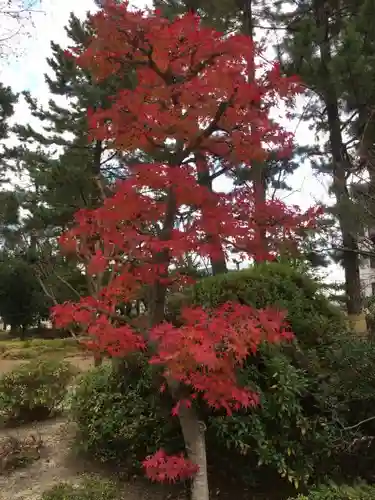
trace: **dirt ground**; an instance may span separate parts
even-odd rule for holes
[[[8,429],[0,429],[0,438],[7,436],[14,436],[22,439],[33,434],[41,437],[43,445],[40,459],[35,461],[28,465],[0,475],[0,500],[39,500],[42,493],[60,482],[67,482],[75,485],[82,479],[83,474],[96,474],[107,477],[111,477],[110,473],[101,468],[74,456],[72,452],[72,443],[75,432],[75,425],[66,418],[60,418],[21,427]],[[148,483],[138,481],[121,483],[122,500],[169,500],[181,498],[174,489],[154,487]],[[93,366],[93,357],[88,357],[75,356],[64,358],[83,371],[87,370]],[[0,360],[0,374],[10,371],[25,361],[21,360]]]
[[[16,499],[19,500],[35,500],[39,498],[41,493],[52,486],[58,481],[75,480],[77,475],[76,472],[69,467],[67,461],[67,455],[69,451],[69,435],[71,432],[69,425],[66,421],[59,420],[46,423],[15,429],[0,432],[0,436],[9,435],[21,438],[25,437],[31,433],[36,433],[41,436],[44,446],[43,446],[41,458],[25,468],[20,468],[7,474],[0,476],[0,500],[6,500]]]
[[[30,465],[10,472],[0,476],[0,500],[39,500],[43,492],[60,482],[67,482],[73,484],[77,484],[84,474],[99,474],[94,466],[73,456],[71,450],[71,443],[75,432],[74,425],[65,419],[59,419],[6,431],[0,430],[0,436],[11,435],[21,438],[25,437],[31,433],[36,433],[41,436],[43,443],[41,458]],[[180,498],[172,488],[155,488],[142,482],[121,483],[122,500],[168,500]],[[101,474],[108,477],[108,471]]]

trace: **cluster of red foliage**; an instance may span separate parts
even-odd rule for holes
[[[232,303],[226,303],[212,311],[206,311],[201,308],[187,308],[181,312],[184,325],[178,329],[167,323],[159,324],[151,330],[151,340],[156,340],[158,347],[158,353],[151,358],[151,363],[159,364],[165,367],[165,377],[182,383],[192,389],[191,394],[192,400],[200,393],[210,406],[217,409],[224,408],[229,415],[235,410],[255,405],[259,402],[257,395],[248,388],[239,387],[236,378],[236,368],[240,367],[249,355],[255,354],[260,343],[265,341],[273,343],[292,338],[292,334],[284,321],[285,314],[272,310],[255,310],[248,306]],[[190,404],[190,400],[184,400],[183,404]],[[178,405],[173,412],[178,414]]]
[[[183,315],[184,325],[179,328],[163,322],[166,287],[184,284],[186,277],[169,271],[176,268],[180,258],[189,252],[213,258],[219,247],[227,254],[234,249],[244,256],[272,259],[281,248],[295,246],[305,230],[314,226],[315,210],[303,213],[276,200],[265,204],[261,220],[255,220],[253,191],[247,186],[235,186],[227,192],[214,192],[211,182],[221,176],[231,185],[231,176],[237,165],[251,167],[253,161],[264,161],[275,148],[284,156],[292,146],[292,137],[269,117],[270,109],[281,99],[291,101],[299,89],[295,80],[281,75],[277,64],[270,69],[262,68],[256,81],[247,81],[246,60],[254,55],[255,47],[249,38],[241,35],[224,36],[212,29],[202,26],[198,17],[189,13],[170,22],[157,13],[131,12],[126,5],[107,2],[106,7],[92,18],[94,35],[85,52],[71,56],[98,80],[121,77],[125,72],[133,72],[136,84],[133,89],[122,89],[112,96],[112,107],[90,111],[89,122],[92,139],[105,141],[120,151],[143,151],[161,160],[150,164],[140,164],[129,167],[128,178],[117,185],[115,193],[96,210],[79,212],[76,216],[76,225],[61,237],[62,248],[79,256],[97,285],[95,294],[78,302],[56,306],[53,313],[57,326],[79,324],[92,338],[91,347],[118,357],[135,350],[147,350],[149,340],[158,348],[150,362],[164,365],[166,380],[190,388],[190,399],[181,401],[188,406],[198,393],[213,407],[231,411],[259,403],[257,395],[237,383],[236,370],[262,341],[277,342],[292,336],[281,313],[273,311],[259,311],[237,304],[226,304],[212,312],[199,308],[186,310]],[[145,284],[154,290],[159,313],[150,312],[150,327],[146,337],[129,326],[118,314],[119,306],[137,298]],[[144,463],[150,478],[162,480],[192,475],[195,466],[180,457],[168,458],[161,452]],[[267,249],[260,246],[257,229],[261,223],[267,231]]]
[[[145,460],[144,465],[146,472],[148,478],[154,481],[162,482],[167,481],[174,482],[178,480],[185,480],[194,475],[197,471],[197,466],[183,456],[184,455],[168,456],[164,450],[160,450],[153,455]]]

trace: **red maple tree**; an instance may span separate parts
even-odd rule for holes
[[[113,357],[139,350],[149,354],[149,362],[164,366],[165,385],[177,401],[172,413],[179,416],[188,456],[169,457],[162,451],[144,461],[148,477],[158,480],[192,477],[193,499],[206,500],[208,495],[204,434],[193,401],[199,395],[213,408],[225,408],[228,412],[258,404],[257,394],[237,383],[236,371],[248,356],[254,353],[261,342],[277,342],[290,339],[292,334],[284,320],[285,314],[272,310],[257,310],[235,303],[227,303],[212,311],[198,307],[185,309],[182,314],[183,326],[177,327],[164,321],[167,290],[187,284],[187,277],[178,271],[178,263],[188,252],[215,260],[226,259],[234,249],[243,257],[272,260],[280,250],[296,248],[306,229],[314,226],[315,210],[304,213],[277,200],[266,202],[260,218],[254,216],[254,194],[248,186],[232,186],[233,170],[239,165],[251,168],[252,162],[266,159],[270,153],[288,154],[292,146],[292,137],[270,118],[270,110],[281,98],[290,104],[299,89],[296,80],[281,75],[278,65],[259,67],[256,80],[248,80],[246,61],[257,49],[249,38],[241,35],[226,35],[201,25],[198,16],[187,14],[171,21],[154,12],[131,11],[127,5],[107,2],[105,8],[91,18],[94,35],[85,52],[72,54],[78,64],[91,72],[98,81],[132,71],[137,82],[133,89],[123,89],[112,96],[112,105],[109,109],[93,110],[89,117],[90,133],[94,139],[108,142],[119,151],[144,151],[155,159],[155,163],[130,165],[127,178],[117,184],[114,195],[106,199],[99,209],[77,213],[74,227],[61,237],[62,250],[78,255],[95,285],[93,295],[54,307],[53,316],[58,327],[77,323],[92,339],[89,346]],[[140,297],[147,285],[149,292],[149,308],[146,315],[147,328],[135,328],[119,312],[122,305]],[[220,176],[230,189],[215,192],[212,182]],[[259,243],[259,224],[267,231],[267,249]]]

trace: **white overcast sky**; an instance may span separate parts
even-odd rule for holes
[[[5,84],[9,85],[17,92],[28,90],[40,101],[46,103],[49,97],[48,90],[44,80],[44,75],[48,70],[46,59],[50,54],[50,44],[51,40],[67,46],[68,42],[64,29],[71,11],[80,18],[85,17],[87,11],[95,9],[95,4],[93,0],[42,0],[42,11],[33,13],[33,22],[34,26],[30,26],[31,36],[21,38],[15,42],[21,54],[17,59],[10,57],[7,63],[0,64],[0,80]],[[296,204],[306,209],[317,201],[328,201],[328,181],[318,177],[312,173],[309,165],[304,165],[294,175],[291,181],[293,192],[287,198],[288,203]],[[314,138],[306,123],[287,123],[287,127],[296,134],[296,141],[300,144],[311,144]],[[31,120],[26,104],[21,100],[17,107],[14,122],[24,123]],[[342,270],[335,266],[331,267],[327,277],[330,281],[343,280]],[[132,0],[130,4],[141,8],[148,4],[147,0]],[[0,20],[0,31],[4,28]]]

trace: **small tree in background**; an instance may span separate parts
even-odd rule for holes
[[[223,408],[228,412],[258,404],[258,397],[251,387],[242,387],[237,380],[236,371],[248,356],[254,353],[262,342],[275,343],[292,338],[292,333],[284,320],[285,314],[275,310],[256,310],[248,306],[228,302],[214,309],[191,307],[182,312],[183,325],[179,328],[165,322],[166,299],[168,290],[182,287],[188,279],[176,270],[179,261],[189,252],[214,261],[236,250],[241,258],[255,257],[259,260],[273,259],[280,251],[295,249],[307,229],[314,225],[314,209],[303,214],[275,200],[265,203],[261,221],[267,237],[267,250],[259,239],[259,229],[254,222],[254,194],[247,185],[237,185],[227,192],[215,192],[200,182],[202,174],[227,179],[238,165],[251,167],[252,163],[266,158],[276,149],[286,154],[291,148],[291,137],[269,118],[270,109],[281,99],[289,103],[298,89],[294,79],[281,77],[277,66],[259,68],[257,80],[248,80],[246,63],[256,50],[250,39],[242,35],[223,36],[213,29],[203,27],[198,17],[190,13],[170,22],[157,12],[131,12],[125,4],[106,3],[105,8],[92,18],[95,34],[86,50],[76,55],[78,63],[91,71],[98,81],[134,68],[138,74],[135,90],[123,90],[112,97],[112,107],[90,112],[89,121],[93,140],[104,140],[115,149],[127,152],[142,150],[156,159],[155,163],[130,165],[128,178],[120,182],[113,197],[107,198],[99,209],[80,211],[76,216],[76,225],[60,239],[65,252],[75,252],[86,265],[97,292],[74,303],[68,303],[54,307],[54,317],[58,327],[78,323],[92,338],[91,347],[121,358],[134,351],[143,351],[151,364],[164,366],[163,390],[168,388],[176,403],[171,412],[179,418],[188,456],[168,456],[161,450],[144,462],[148,477],[160,481],[192,477],[192,500],[207,500],[209,496],[204,431],[196,402],[202,400],[214,408]],[[149,308],[142,324],[132,325],[119,312],[123,304],[138,298],[147,286]],[[254,139],[254,125],[258,136]]]
[[[19,332],[21,338],[24,338],[27,328],[40,320],[48,318],[48,310],[51,303],[47,300],[29,263],[19,256],[13,256],[2,253],[0,256],[0,315],[4,323],[11,326],[12,333]]]

